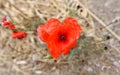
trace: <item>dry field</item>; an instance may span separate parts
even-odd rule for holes
[[[10,21],[20,30],[25,31],[29,34],[25,38],[18,40],[20,39],[14,39],[10,36],[12,31],[2,26],[0,26],[0,75],[120,75],[120,32],[120,8],[119,10],[120,5],[120,1],[118,0],[0,0],[0,21],[1,23],[3,16],[7,16]],[[65,18],[70,16],[76,19],[81,24],[83,31],[83,32],[79,40],[76,48],[74,48],[68,56],[61,56],[61,58],[56,62],[55,63],[54,59],[49,58],[49,52],[44,44],[40,44],[37,34],[36,29],[39,25],[44,24],[48,19],[53,18],[51,17],[57,18],[62,22]],[[91,11],[95,13],[91,13],[91,12]],[[96,18],[99,17],[100,19]],[[104,25],[105,22],[105,27]]]

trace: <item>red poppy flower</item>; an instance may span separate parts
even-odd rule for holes
[[[4,21],[3,23],[3,27],[4,26],[6,27],[10,25],[10,22],[8,21]]]
[[[21,39],[25,37],[26,37],[27,33],[26,32],[16,31],[12,33],[12,38],[16,38]]]
[[[47,21],[45,25],[40,25],[37,30],[39,38],[44,42],[47,44],[49,50],[52,57],[55,58],[59,58],[61,54],[67,55],[68,54],[69,54],[71,48],[75,47],[76,45],[76,41],[79,37],[81,33],[82,30],[80,25],[78,23],[74,18],[68,17],[70,18],[66,18],[63,23],[59,23],[61,22],[57,19],[51,18],[51,19]]]
[[[15,25],[9,25],[9,27],[8,25],[9,29],[15,29]]]

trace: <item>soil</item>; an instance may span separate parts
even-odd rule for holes
[[[3,27],[0,27],[0,53],[0,75],[120,75],[120,42],[103,27],[93,18],[92,19],[94,23],[96,32],[95,31],[96,36],[101,38],[105,40],[101,42],[99,42],[96,44],[91,44],[94,42],[93,39],[93,38],[82,35],[79,41],[78,42],[78,47],[72,50],[74,54],[72,55],[72,51],[71,54],[69,56],[74,56],[70,59],[62,58],[55,62],[55,60],[47,58],[46,60],[46,55],[49,55],[49,53],[46,47],[47,46],[42,45],[41,46],[35,30],[33,31],[28,31],[29,35],[25,38],[21,40],[15,39],[13,39],[10,37],[11,31]],[[120,8],[120,0],[79,0],[89,9],[97,16],[107,25],[108,25],[110,29],[118,35],[120,36],[120,11],[119,6]]]

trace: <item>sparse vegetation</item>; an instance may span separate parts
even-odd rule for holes
[[[20,40],[16,39],[12,39],[10,35],[11,31],[1,26],[0,29],[0,75],[99,75],[118,75],[120,74],[119,69],[120,71],[120,58],[119,53],[120,55],[118,39],[115,40],[113,35],[109,34],[108,33],[109,36],[104,35],[104,31],[106,34],[107,32],[105,27],[97,26],[99,25],[92,17],[87,11],[86,9],[81,6],[77,0],[0,0],[0,19],[1,21],[4,16],[7,16],[12,23],[16,25],[16,27],[20,30],[25,31],[29,34],[28,35],[27,37]],[[40,25],[45,23],[48,19],[53,18],[51,17],[58,18],[62,22],[67,16],[71,16],[75,18],[76,18],[81,25],[83,30],[83,32],[81,36],[77,42],[77,47],[72,49],[70,54],[67,56],[61,56],[61,58],[56,61],[52,59],[47,48],[44,44],[40,44],[36,31],[36,28]],[[110,43],[111,41],[118,42],[115,46]],[[117,46],[118,44],[118,48],[116,48]]]

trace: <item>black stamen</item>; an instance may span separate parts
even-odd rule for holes
[[[63,34],[61,37],[60,35],[60,40],[65,40],[65,36]]]

